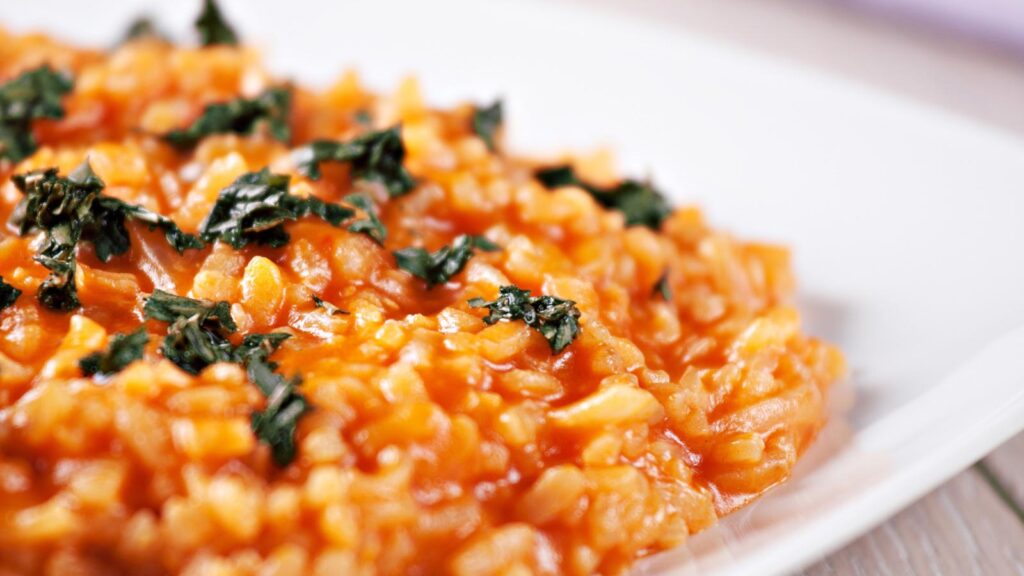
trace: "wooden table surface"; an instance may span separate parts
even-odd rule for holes
[[[1022,433],[976,464],[870,533],[803,572],[803,576],[894,575],[938,574],[961,575],[1024,575],[1024,437]]]
[[[959,38],[904,22],[884,20],[875,15],[854,11],[836,0],[630,0],[628,11],[701,35],[708,36],[871,85],[1024,137],[1024,56],[968,38]],[[801,573],[806,576],[940,575],[1024,575],[1024,434],[1020,435],[878,528]],[[566,0],[598,4],[610,10],[624,9],[619,0]]]

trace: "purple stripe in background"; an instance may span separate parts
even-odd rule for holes
[[[879,14],[890,15],[969,36],[982,41],[1007,47],[1024,55],[1024,0],[833,0],[836,4],[860,7]]]

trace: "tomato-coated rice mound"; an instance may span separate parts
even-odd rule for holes
[[[0,574],[379,575],[621,574],[638,558],[673,546],[785,480],[824,422],[829,387],[844,371],[839,351],[802,333],[787,250],[744,241],[709,227],[695,207],[672,208],[640,222],[614,197],[622,182],[603,153],[540,162],[507,153],[483,107],[428,108],[415,79],[406,79],[390,94],[370,93],[352,71],[321,91],[269,76],[254,50],[228,43],[190,48],[147,36],[106,51],[76,48],[44,37],[0,32],[0,83],[44,65],[74,81],[59,100],[63,114],[32,120],[30,154],[0,162],[0,276],[15,299],[0,312]],[[167,218],[196,244],[180,251],[142,216],[125,217],[127,250],[102,257],[100,241],[111,229],[84,228],[65,284],[79,300],[60,311],[42,302],[43,287],[56,272],[39,259],[48,236],[44,224],[20,231],[18,208],[34,185],[11,178],[55,167],[53,182],[75,188],[85,181],[71,176],[86,160],[113,212],[134,205]],[[211,213],[234,182],[264,169],[289,177],[278,188],[298,209],[268,236],[256,223],[239,236],[209,232]],[[403,152],[389,182],[356,160],[322,161],[315,176],[301,166],[314,141],[349,142],[392,127]],[[202,117],[210,104],[255,98],[283,85],[290,99],[285,115],[250,126],[170,139]],[[206,304],[225,302],[230,314],[204,311],[174,323],[146,308],[160,292]],[[189,370],[178,355],[193,340],[166,341],[189,323],[225,351]],[[459,266],[430,268],[429,257],[461,237],[469,258]],[[243,338],[253,333],[289,335],[243,359]],[[140,328],[138,355],[120,364],[109,354]],[[499,309],[502,286],[530,292],[509,309]],[[537,176],[563,164],[571,179],[562,185]],[[344,206],[347,220],[335,223],[319,206]]]

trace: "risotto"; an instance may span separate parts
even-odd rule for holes
[[[423,575],[621,574],[639,557],[673,546],[784,480],[824,422],[828,388],[844,371],[839,351],[801,332],[787,250],[744,241],[708,227],[695,207],[671,207],[652,183],[617,177],[604,153],[539,162],[504,152],[501,104],[430,109],[412,78],[387,95],[369,92],[351,71],[324,90],[308,89],[268,75],[209,1],[198,23],[200,44],[174,45],[140,24],[121,45],[106,51],[76,48],[39,35],[0,35],[0,574]]]

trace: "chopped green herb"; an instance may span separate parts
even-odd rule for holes
[[[45,231],[45,240],[38,248],[35,260],[51,271],[37,291],[37,298],[46,308],[68,312],[80,306],[74,281],[76,247],[86,227],[94,221],[92,206],[105,185],[85,162],[67,177],[60,177],[56,168],[35,171],[11,177],[14,184],[26,196],[15,209],[10,220],[23,236],[33,231]]]
[[[348,142],[321,140],[314,141],[295,150],[292,155],[294,161],[299,172],[310,179],[317,180],[321,177],[320,163],[325,162],[349,163],[353,179],[381,183],[392,198],[406,194],[415,186],[415,182],[403,165],[405,149],[398,126],[389,129],[367,133]]]
[[[278,248],[288,243],[289,237],[283,226],[285,222],[292,221],[307,215],[314,215],[337,227],[355,213],[351,209],[312,197],[302,198],[288,194],[290,176],[273,174],[266,168],[258,172],[246,173],[221,191],[215,204],[201,226],[199,235],[205,242],[224,241],[238,250],[251,242]]]
[[[456,237],[452,244],[444,246],[435,252],[431,253],[421,247],[409,247],[393,252],[397,265],[411,274],[426,281],[428,288],[443,284],[462,270],[474,254],[474,249],[489,251],[495,251],[500,249],[497,245],[482,236],[461,235]]]
[[[203,244],[197,237],[182,232],[172,220],[145,209],[101,194],[105,186],[86,161],[66,177],[59,176],[56,167],[13,176],[12,181],[25,197],[14,210],[10,220],[22,236],[33,231],[45,231],[46,238],[34,258],[52,272],[40,287],[37,296],[46,307],[60,311],[71,311],[79,306],[74,280],[76,247],[79,242],[89,242],[94,246],[97,257],[104,262],[127,251],[130,243],[125,223],[126,219],[139,220],[151,229],[158,228],[163,231],[168,242],[180,253],[187,249],[201,248]]]
[[[11,285],[6,283],[2,277],[0,277],[0,310],[2,310],[13,305],[22,292],[18,289]]]
[[[359,124],[367,127],[372,126],[373,121],[371,113],[367,110],[363,109],[355,112],[354,116],[354,120]]]
[[[672,209],[664,195],[650,184],[630,179],[624,180],[617,185],[609,188],[603,188],[584,182],[578,178],[570,166],[559,166],[539,170],[535,174],[539,181],[547,187],[552,189],[565,186],[578,186],[589,192],[596,201],[607,208],[618,210],[624,214],[627,226],[643,225],[656,230],[660,228],[661,224],[671,213]]]
[[[104,352],[94,352],[80,359],[79,364],[83,374],[88,377],[95,374],[106,375],[114,374],[122,370],[134,361],[142,359],[149,338],[143,326],[135,331],[127,334],[117,334],[113,336]]]
[[[160,350],[165,357],[187,372],[197,375],[204,367],[219,361],[235,361],[234,349],[227,339],[227,335],[236,331],[237,327],[230,314],[230,306],[226,301],[214,302],[178,296],[161,290],[155,290],[145,303],[143,310],[144,317],[170,323]]]
[[[291,140],[291,129],[289,125],[291,106],[291,93],[289,89],[281,87],[269,88],[258,96],[252,99],[242,98],[207,105],[198,119],[186,128],[173,130],[163,135],[162,139],[178,149],[188,149],[193,147],[204,138],[211,135],[224,133],[253,134],[261,125],[265,125],[273,138],[286,143]]]
[[[322,308],[329,315],[346,315],[350,313],[343,309],[323,300],[314,294],[312,298],[316,308]]]
[[[201,249],[205,244],[196,236],[183,232],[171,219],[140,206],[127,203],[116,198],[101,195],[97,199],[94,207],[95,221],[90,228],[88,237],[93,244],[98,258],[105,263],[113,256],[125,253],[130,246],[125,220],[133,220],[144,224],[151,230],[158,229],[162,231],[168,244],[181,254],[190,249]]]
[[[126,30],[120,42],[122,44],[137,40],[146,39],[152,39],[166,41],[167,37],[159,28],[153,19],[146,16],[141,16],[132,21]]]
[[[61,103],[61,98],[71,91],[73,84],[71,78],[44,65],[40,67],[23,73],[0,86],[0,160],[18,162],[34,153],[38,145],[32,130],[32,121],[43,118],[59,119],[64,117],[64,109]]]
[[[251,417],[251,426],[258,439],[269,446],[275,463],[280,467],[284,467],[291,463],[295,456],[296,450],[295,436],[298,420],[311,409],[309,402],[296,390],[302,381],[297,375],[288,380],[275,373],[262,357],[254,357],[247,362],[247,374],[250,381],[257,386],[267,399],[267,404],[263,410],[254,412]]]
[[[253,359],[258,358],[266,362],[272,369],[276,369],[276,364],[268,361],[269,356],[281,346],[292,335],[285,333],[278,332],[265,334],[257,333],[244,336],[242,343],[232,351],[232,361],[239,363],[244,364]]]
[[[224,45],[238,45],[237,35],[230,25],[226,22],[219,8],[213,0],[205,0],[202,12],[195,22],[196,29],[200,37],[201,46]]]
[[[251,425],[260,440],[270,445],[275,462],[280,466],[286,466],[295,456],[294,434],[297,420],[310,409],[308,403],[295,389],[301,381],[297,376],[288,381],[272,371],[277,367],[268,357],[291,336],[286,333],[248,334],[239,346],[233,347],[227,339],[227,335],[236,331],[237,327],[231,318],[229,305],[226,301],[215,302],[187,298],[157,290],[146,300],[143,311],[145,317],[170,323],[161,351],[166,358],[191,374],[197,374],[204,368],[216,362],[232,362],[245,365],[249,379],[268,399],[266,409],[252,413]]]
[[[473,113],[472,124],[473,131],[483,140],[489,150],[494,151],[497,149],[495,137],[497,132],[501,127],[503,122],[503,104],[501,100],[497,100],[489,106],[480,108],[475,108]]]
[[[366,218],[356,220],[349,224],[347,229],[351,232],[365,234],[379,244],[383,245],[387,237],[387,230],[374,211],[373,203],[368,196],[361,194],[351,194],[346,196],[343,200],[347,203],[361,210],[366,214]]]
[[[668,302],[672,300],[672,294],[671,287],[669,283],[668,270],[665,270],[654,285],[652,292],[654,294],[660,294],[665,301]]]
[[[488,308],[489,314],[483,319],[486,324],[491,325],[501,320],[522,320],[529,326],[539,331],[548,342],[553,353],[559,353],[577,337],[580,331],[579,321],[580,313],[573,301],[546,295],[535,297],[530,297],[530,292],[511,285],[500,287],[498,298],[490,303],[481,298],[474,298],[468,301],[472,308]]]

